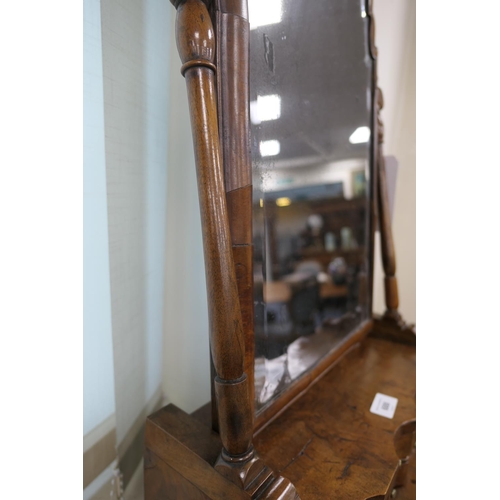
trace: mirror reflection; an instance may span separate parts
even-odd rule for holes
[[[260,410],[271,402],[293,381],[312,368],[324,356],[334,349],[368,317],[369,301],[368,221],[370,170],[372,63],[368,50],[368,27],[364,0],[264,0],[249,0],[250,24],[250,107],[253,173],[253,195],[256,410]]]

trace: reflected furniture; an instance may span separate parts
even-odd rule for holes
[[[267,0],[171,0],[177,11],[176,37],[188,94],[200,201],[209,312],[212,401],[190,415],[170,404],[147,418],[144,463],[145,499],[361,499],[415,498],[415,331],[399,314],[395,251],[391,229],[383,150],[383,127],[379,114],[384,102],[377,81],[374,24],[370,2]],[[374,234],[377,227],[381,234],[386,310],[382,317],[372,314]]]

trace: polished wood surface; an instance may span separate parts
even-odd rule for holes
[[[244,488],[240,485],[223,470],[217,467],[220,460],[219,452],[221,447],[220,435],[212,430],[208,412],[204,415],[209,419],[204,423],[171,404],[148,417],[146,425],[145,478],[145,500],[174,499],[235,499],[300,500],[289,480],[278,475],[270,468],[264,465],[262,460],[257,457],[244,463],[246,484]],[[234,469],[241,472],[241,468]]]
[[[257,433],[291,405],[305,394],[309,389],[312,386],[333,367],[334,362],[341,358],[343,354],[351,348],[355,344],[361,341],[365,338],[372,328],[373,324],[372,320],[367,320],[356,330],[350,335],[337,344],[336,348],[322,358],[307,372],[299,378],[293,381],[273,404],[266,407],[256,415],[254,428]]]
[[[249,28],[247,2],[238,0],[218,0],[214,3],[217,51],[216,56],[219,130],[229,222],[242,319],[242,324],[245,348],[244,370],[248,379],[250,398],[251,414],[254,414],[254,361],[255,346],[253,334],[254,326],[253,280],[252,265],[253,255],[252,232],[252,191],[250,134],[249,121]]]
[[[380,112],[383,107],[383,97],[381,89],[378,88],[376,93],[377,99],[378,126],[377,133],[378,146],[377,150],[378,196],[377,195],[378,204],[379,226],[381,234],[381,252],[383,265],[385,276],[385,296],[387,311],[392,312],[396,312],[399,306],[399,300],[396,275],[396,258],[392,233],[386,175],[385,162],[383,153],[384,131],[383,124],[380,118]]]
[[[220,161],[214,72],[215,44],[211,20],[205,5],[201,0],[186,0],[177,5],[177,22],[176,26],[177,44],[187,87],[197,174],[203,237],[209,314],[211,353],[217,375],[215,386],[219,409],[219,429],[223,445],[228,455],[242,455],[251,449],[252,416],[248,394],[248,380],[244,372],[244,344],[241,314],[231,244],[224,188],[222,166]]]
[[[255,445],[268,466],[292,481],[302,499],[383,499],[396,498],[414,500],[416,487],[414,446],[415,440],[415,348],[384,340],[368,338],[354,346],[336,363],[330,371],[272,422],[254,437]],[[184,478],[209,498],[250,498],[247,492],[233,490],[234,485],[213,469],[220,445],[220,437],[210,429],[210,412],[208,407],[189,416],[174,406],[170,405],[149,417],[146,430],[146,445],[153,457],[147,455],[146,478],[150,477],[158,492],[166,492],[165,481],[177,492],[179,496],[146,496],[146,500],[161,498],[199,498],[183,496],[186,486],[182,480],[166,468],[163,463]],[[370,413],[371,404],[377,391],[399,399],[394,417],[390,419]],[[226,487],[232,496],[223,496]]]
[[[384,225],[382,237],[388,314],[367,320],[343,342],[291,384],[287,391],[254,418],[253,406],[253,294],[251,200],[252,196],[248,105],[248,11],[245,0],[171,0],[177,10],[177,43],[187,86],[199,191],[206,273],[212,361],[215,380],[213,385],[216,432],[203,422],[210,414],[209,407],[202,408],[191,417],[171,404],[147,418],[145,437],[145,499],[152,500],[163,498],[296,500],[301,499],[390,499],[396,491],[398,498],[414,498],[415,386],[415,334],[397,314],[397,288],[394,251],[384,189],[385,178],[380,168],[381,141],[373,141],[373,167],[371,201],[370,255],[373,259],[374,220]],[[389,419],[370,413],[370,406],[377,391],[399,399],[394,419]],[[381,103],[376,86],[376,67],[374,63],[374,126],[378,139],[382,124],[377,118]],[[371,34],[371,55],[376,58],[373,18],[368,8]],[[373,276],[371,271],[366,279],[368,287]],[[316,349],[316,337],[308,342]]]
[[[354,347],[319,381],[269,425],[254,437],[254,443],[268,464],[288,477],[295,485],[302,499],[364,499],[371,496],[392,494],[391,483],[399,462],[393,437],[401,424],[415,418],[415,348],[382,340],[369,338]],[[369,412],[371,403],[378,392],[398,398],[398,405],[393,420]]]
[[[210,426],[203,425],[173,405],[168,405],[152,415],[146,420],[145,443],[146,448],[144,461],[145,479],[145,500],[202,498],[221,499],[249,499],[248,495],[216,471],[214,466],[220,452],[221,444],[220,435],[211,430]]]
[[[209,315],[211,356],[215,373],[214,390],[217,402],[218,428],[223,448],[214,465],[215,470],[242,490],[249,492],[252,498],[283,499],[297,499],[296,491],[290,481],[273,473],[257,455],[252,445],[253,417],[251,394],[248,378],[244,369],[245,347],[237,275],[234,260],[219,142],[217,108],[215,89],[215,41],[211,18],[205,4],[200,0],[171,0],[177,9],[176,32],[177,45],[182,64],[181,71],[186,80],[196,166],[202,227]],[[240,270],[240,290],[251,288],[245,280],[245,271],[242,279]],[[161,436],[151,422],[150,433],[158,434],[147,442],[152,443]],[[242,260],[251,274],[247,250]],[[251,249],[251,231],[242,232],[250,242],[246,247]]]

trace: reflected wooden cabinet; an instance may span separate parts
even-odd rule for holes
[[[377,81],[374,23],[369,2],[267,0],[171,0],[177,10],[177,42],[188,93],[200,200],[208,297],[212,370],[212,402],[190,415],[170,404],[146,419],[145,468],[145,499],[382,499],[415,497],[415,331],[399,315],[395,252],[391,232],[383,151],[383,127],[378,115],[384,102]],[[381,234],[387,312],[380,318],[372,313],[374,234],[377,224]]]

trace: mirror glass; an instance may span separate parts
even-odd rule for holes
[[[250,26],[250,101],[253,181],[253,203],[256,411],[260,411],[274,400],[296,379],[308,371],[360,327],[369,314],[369,210],[371,139],[372,60],[369,53],[369,32],[364,0],[249,0]]]

